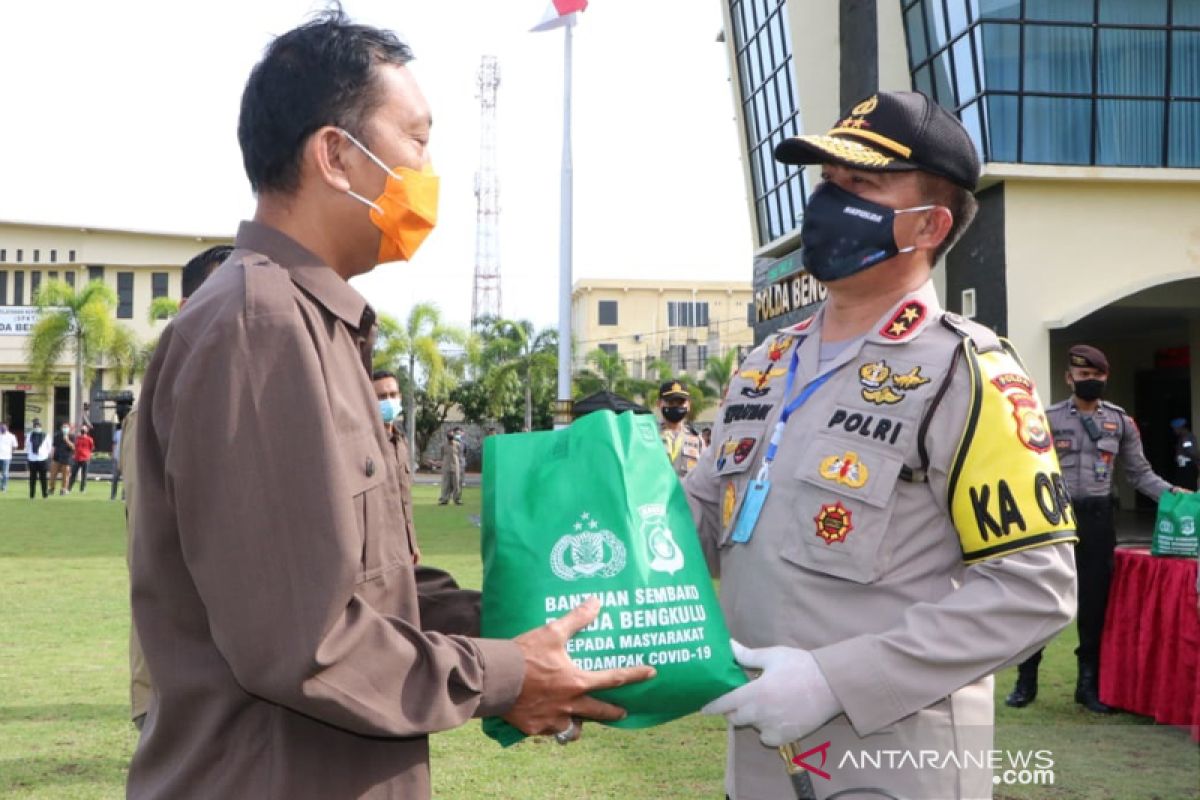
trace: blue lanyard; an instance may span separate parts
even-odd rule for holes
[[[830,379],[836,370],[832,370],[823,374],[806,385],[796,397],[785,405],[775,426],[757,480],[765,480],[769,472],[769,466],[776,456],[780,442],[788,420],[793,413],[804,405],[813,394]],[[785,400],[793,391],[799,360],[800,341],[794,347],[788,371],[784,394]]]

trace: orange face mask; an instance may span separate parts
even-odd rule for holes
[[[382,233],[377,263],[409,261],[436,225],[439,188],[439,180],[428,163],[419,171],[404,167],[389,168],[353,136],[343,129],[342,134],[388,174],[384,191],[374,202],[350,190],[346,190],[350,196],[370,207],[370,219]]]

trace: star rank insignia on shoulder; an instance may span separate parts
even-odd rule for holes
[[[906,302],[896,313],[879,331],[879,335],[891,341],[900,341],[906,338],[923,322],[927,315],[927,307],[918,300],[913,299]]]

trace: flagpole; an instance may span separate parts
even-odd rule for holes
[[[571,139],[572,47],[572,29],[574,25],[574,13],[565,27],[564,67],[563,140],[560,191],[560,245],[558,351],[558,365],[557,384],[558,400],[555,417],[555,428],[567,427],[571,420],[571,372],[572,338],[571,311],[573,235],[573,173]]]

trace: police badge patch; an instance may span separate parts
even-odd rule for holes
[[[1050,430],[1039,403],[1033,395],[1034,389],[1032,381],[1025,376],[1017,373],[1004,373],[993,378],[991,382],[1013,406],[1012,414],[1016,422],[1016,430],[1018,438],[1025,447],[1038,453],[1048,452],[1054,446]]]
[[[827,545],[844,541],[854,527],[852,521],[852,511],[847,508],[839,501],[834,504],[824,504],[814,519],[816,526],[816,535],[825,541]]]

